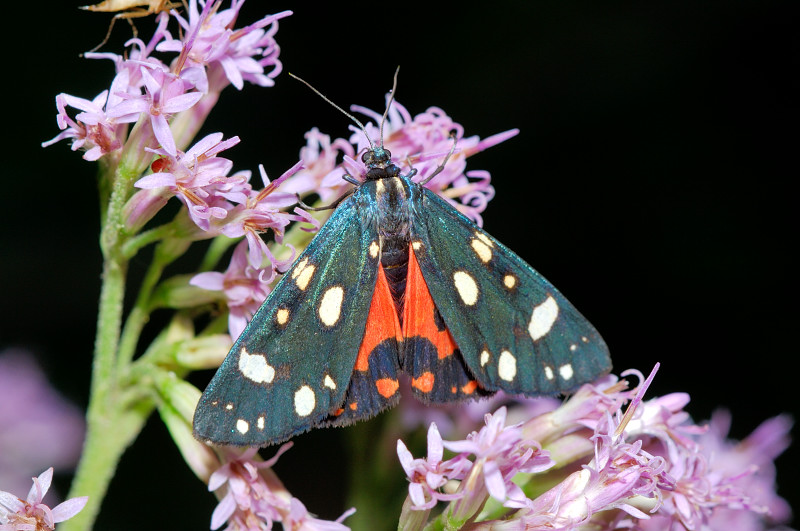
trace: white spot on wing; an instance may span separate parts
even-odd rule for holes
[[[514,275],[509,273],[504,276],[503,282],[505,287],[509,289],[513,289],[516,285],[517,281],[517,279]]]
[[[259,430],[263,430],[265,426],[265,417],[266,416],[262,415],[258,417],[257,422],[257,426]]]
[[[288,322],[289,318],[289,310],[285,308],[280,308],[276,313],[276,320],[279,325],[284,325]]]
[[[236,429],[242,434],[246,434],[249,430],[249,423],[246,421],[242,419],[238,419],[236,423]]]
[[[314,409],[316,400],[314,392],[308,385],[304,385],[295,392],[294,399],[295,411],[299,417],[303,417],[308,416]]]
[[[516,364],[516,359],[510,351],[506,350],[501,352],[498,361],[498,374],[500,378],[506,381],[513,381],[517,371]]]
[[[225,407],[226,410],[231,411],[235,408],[234,407],[232,403],[227,403]]]
[[[291,274],[292,279],[296,279],[299,274],[300,274],[307,264],[308,262],[308,258],[306,257],[296,265]]]
[[[256,383],[271,383],[275,375],[275,369],[267,363],[265,356],[258,354],[250,355],[243,346],[238,361],[238,366],[239,370],[244,377]]]
[[[369,253],[372,258],[376,258],[378,255],[380,248],[377,242],[373,241],[370,245],[369,249]]]
[[[489,362],[490,358],[490,354],[487,350],[483,350],[480,355],[480,364],[482,368],[484,366]]]
[[[301,290],[305,290],[312,278],[317,267],[312,264],[306,264],[301,271],[297,272],[297,275],[295,279],[296,284]],[[293,277],[296,275],[293,273]]]
[[[475,305],[477,301],[479,292],[477,284],[474,278],[468,273],[464,271],[456,271],[453,275],[454,283],[460,297],[464,303],[469,306]]]
[[[548,380],[553,380],[554,376],[553,369],[549,366],[545,366],[544,369],[545,375]]]
[[[548,296],[544,302],[534,307],[528,329],[533,340],[535,341],[547,334],[550,330],[558,317],[559,309],[555,300],[552,296]]]
[[[478,231],[476,231],[474,235],[489,247],[493,247],[494,245],[491,239],[485,234]]]
[[[415,241],[413,241],[411,245],[413,250],[417,251],[418,250],[422,247],[422,245],[421,241],[417,240]]]
[[[471,246],[479,258],[483,263],[487,263],[491,260],[492,256],[492,251],[490,247],[485,243],[481,240],[476,238],[471,240]]]
[[[571,364],[566,364],[559,367],[559,373],[564,380],[569,380],[573,377],[574,373],[573,369]]]
[[[323,295],[319,306],[318,314],[322,323],[329,327],[335,325],[338,321],[341,315],[341,306],[343,301],[344,291],[341,286],[336,285],[327,289]]]
[[[333,390],[335,390],[337,387],[334,381],[330,376],[326,374],[324,380],[324,386],[329,388]]]

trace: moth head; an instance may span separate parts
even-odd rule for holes
[[[390,151],[382,147],[374,147],[366,151],[362,156],[362,160],[367,167],[366,180],[370,181],[400,176],[400,168],[391,161],[391,155]]]

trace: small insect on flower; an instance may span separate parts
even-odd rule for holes
[[[194,436],[213,443],[252,446],[275,444],[315,427],[342,426],[370,417],[397,403],[400,372],[408,374],[414,395],[424,403],[457,401],[490,395],[498,390],[530,396],[568,392],[610,370],[608,349],[597,331],[556,289],[525,262],[425,185],[441,172],[458,145],[456,141],[438,168],[417,183],[415,168],[404,176],[383,144],[383,124],[378,144],[371,139],[362,123],[338,107],[359,125],[370,143],[362,158],[361,179],[345,174],[344,179],[355,186],[335,203],[336,210],[289,271],[285,274],[242,333],[198,403],[194,419]],[[391,97],[381,123],[390,111]]]
[[[117,19],[126,19],[131,26],[135,38],[138,33],[132,19],[145,17],[150,15],[172,10],[176,8],[181,7],[182,3],[174,3],[167,0],[105,0],[97,4],[84,6],[79,9],[96,12],[116,13],[111,21],[106,35],[102,42],[93,48],[88,53],[93,52],[106,44],[110,37],[114,24]]]

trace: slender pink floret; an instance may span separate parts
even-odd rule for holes
[[[72,498],[52,508],[41,502],[49,489],[52,481],[53,471],[52,466],[37,477],[33,478],[33,484],[25,500],[21,500],[12,494],[4,491],[0,491],[0,531],[42,531],[55,529],[55,524],[71,518],[83,509],[88,500],[87,496]]]

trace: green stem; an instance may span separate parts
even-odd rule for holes
[[[159,226],[136,235],[128,240],[122,245],[121,250],[122,255],[127,259],[133,258],[138,252],[141,249],[152,243],[160,241],[170,236],[174,233],[175,229],[172,223]]]
[[[101,183],[111,183],[107,189],[101,184],[101,195],[105,195],[109,189],[107,208],[103,209],[103,219],[100,242],[104,259],[89,403],[87,413],[87,432],[83,451],[69,496],[89,496],[88,503],[80,513],[60,526],[61,531],[74,531],[91,529],[122,453],[138,434],[153,406],[143,403],[134,409],[122,410],[119,406],[120,374],[117,362],[126,281],[127,261],[119,254],[122,243],[123,211],[134,178],[138,176],[138,171],[121,164],[112,177],[107,174],[101,177]]]
[[[125,323],[121,336],[118,352],[117,366],[121,372],[129,366],[134,356],[140,335],[150,316],[150,301],[153,290],[159,280],[168,261],[161,258],[162,254],[156,250],[153,259],[143,280],[134,305]]]

